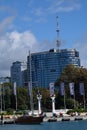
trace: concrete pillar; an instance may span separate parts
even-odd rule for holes
[[[41,114],[42,110],[41,112],[41,103],[42,95],[38,94],[40,95],[37,95],[38,103],[38,114]]]
[[[52,103],[52,114],[56,113],[55,112],[55,95],[53,95],[52,97],[51,95]]]

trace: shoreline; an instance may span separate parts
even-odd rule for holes
[[[77,121],[82,120],[87,120],[87,116],[64,116],[62,117],[44,117],[43,122],[53,122],[66,121],[76,121],[79,120]]]
[[[62,121],[60,122],[65,121],[74,121],[87,120],[87,115],[80,115],[76,116],[64,115],[66,116],[63,115],[62,117],[56,116],[58,117],[50,116],[46,116],[43,118],[43,122],[59,122]],[[0,124],[15,124],[15,120],[13,116],[6,118],[4,116],[3,121],[0,119]]]

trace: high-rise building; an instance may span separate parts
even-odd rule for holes
[[[61,74],[63,70],[68,64],[72,64],[79,67],[80,65],[80,63],[79,52],[74,49],[63,49],[59,50],[51,49],[51,50],[43,52],[33,53],[31,55],[31,68],[32,78],[32,82],[33,86],[46,87],[48,87],[50,82],[55,82],[59,77]],[[28,55],[27,59],[27,63],[28,79],[29,82],[30,78],[30,74],[29,74],[30,72],[29,67],[30,69],[29,59],[30,59]]]
[[[14,61],[11,67],[11,82],[13,85],[15,81],[18,87],[19,86],[24,86],[25,84],[25,80],[27,77],[25,79],[26,73],[25,75],[26,71],[26,66],[27,68],[26,63],[27,62],[22,62],[16,61],[15,63]]]

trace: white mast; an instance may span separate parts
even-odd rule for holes
[[[30,91],[31,89],[30,94],[30,103],[32,114],[33,116],[34,112],[33,99],[32,84],[32,76],[31,63],[31,54],[29,50],[29,61],[30,73]]]

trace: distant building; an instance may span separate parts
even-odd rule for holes
[[[0,84],[5,83],[10,83],[10,77],[0,77]]]
[[[25,83],[23,82],[25,82],[25,78],[23,74],[24,74],[24,72],[26,69],[26,64],[27,63],[23,62],[16,61],[15,63],[14,61],[11,67],[11,82],[13,85],[15,81],[18,87],[19,86],[24,86]]]
[[[63,70],[68,64],[72,64],[79,67],[80,65],[80,63],[79,52],[74,49],[65,49],[57,50],[51,49],[51,50],[43,52],[33,53],[31,55],[31,66],[32,78],[32,82],[33,86],[46,87],[48,87],[50,82],[55,82],[60,76]],[[30,74],[29,74],[30,72],[29,67],[30,69],[29,59],[29,55],[27,58],[27,66],[28,80],[30,80]]]
[[[28,86],[28,82],[27,75],[27,70],[28,69],[22,71],[22,78],[23,86]]]

